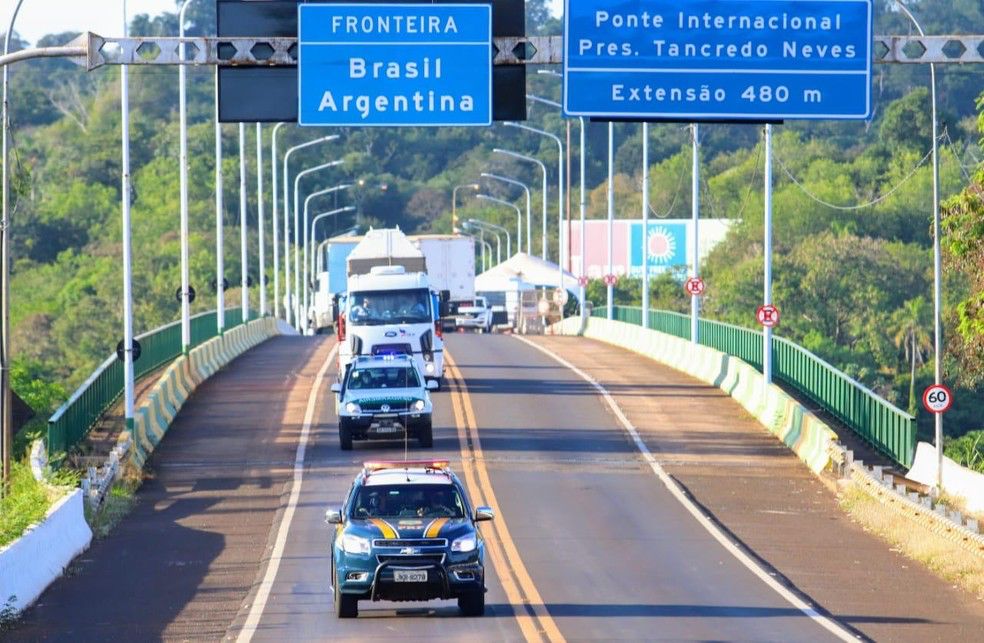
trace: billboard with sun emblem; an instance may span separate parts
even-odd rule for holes
[[[654,219],[649,221],[647,234],[643,235],[643,222],[639,220],[622,220],[613,221],[612,252],[612,272],[617,275],[638,277],[642,275],[644,267],[648,266],[649,274],[654,275],[670,270],[684,278],[691,260],[690,242],[692,222],[688,219]],[[571,221],[570,248],[570,270],[576,275],[580,274],[583,261],[586,276],[593,279],[602,278],[608,271],[608,235],[607,219],[586,220],[585,257],[581,258],[580,245],[581,234],[580,221]],[[700,221],[699,253],[702,259],[725,237],[732,221],[725,219],[705,219]]]

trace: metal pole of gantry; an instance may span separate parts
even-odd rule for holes
[[[257,192],[258,234],[258,254],[259,312],[260,316],[266,316],[267,311],[265,267],[265,245],[263,176],[262,131],[261,123],[256,123]]]
[[[215,118],[214,133],[215,143],[215,204],[216,250],[216,309],[217,331],[220,336],[224,333],[225,323],[224,311],[225,307],[224,246],[224,219],[222,154],[222,129],[219,116],[218,67],[215,71]]]
[[[292,297],[291,293],[290,238],[289,220],[290,216],[289,187],[289,162],[291,155],[295,152],[320,143],[335,140],[340,137],[337,135],[328,135],[289,148],[284,155],[282,173],[283,184],[282,188],[283,208],[284,257],[285,279],[285,296],[288,300]],[[286,323],[297,325],[298,319],[292,318],[297,302],[288,302],[286,313]],[[295,236],[298,231],[295,224]],[[299,241],[295,238],[295,244]]]
[[[544,163],[536,158],[500,148],[494,148],[492,153],[499,153],[517,159],[535,163],[540,167],[542,175],[542,216],[541,221],[542,225],[541,240],[541,259],[546,260],[546,249],[547,193],[547,172]]]
[[[191,343],[190,320],[190,298],[188,196],[187,112],[186,95],[186,65],[179,65],[179,176],[180,234],[181,290],[180,289],[182,353],[189,353]],[[180,60],[184,60],[186,55],[184,39],[185,33],[185,13],[192,0],[184,0],[179,10],[178,20],[179,24],[179,36],[182,40],[178,46],[178,55]]]
[[[614,270],[613,260],[614,248],[613,240],[614,230],[614,137],[613,122],[608,122],[608,171],[607,194],[607,248],[608,270],[606,291],[607,295],[607,320],[613,320],[613,308],[614,286],[612,282]]]
[[[271,137],[271,173],[272,195],[272,223],[273,265],[274,289],[274,302],[273,309],[275,318],[279,316],[280,296],[279,243],[278,193],[277,151],[277,136],[280,129],[287,123],[277,123],[274,127]],[[286,318],[286,306],[284,306],[284,318]]]
[[[13,438],[10,377],[9,304],[9,239],[10,229],[9,206],[9,168],[8,149],[9,107],[8,96],[9,74],[8,65],[4,65],[2,73],[2,117],[0,121],[2,132],[2,210],[2,221],[0,221],[0,254],[2,254],[0,273],[2,292],[0,307],[0,378],[0,417],[0,491],[0,497],[4,496],[9,479],[12,458]],[[4,39],[4,57],[9,54],[10,42],[17,16],[24,0],[18,0],[12,14]],[[124,23],[125,19],[125,0],[124,1]]]
[[[121,152],[122,232],[123,287],[124,311],[123,315],[124,335],[124,409],[125,427],[133,441],[134,419],[134,374],[133,329],[132,262],[131,216],[130,208],[131,188],[129,138],[128,65],[123,65],[121,69]],[[126,0],[123,0],[123,15],[124,37],[127,33],[128,25]]]
[[[772,176],[772,124],[765,124],[764,206],[764,305],[769,306],[772,302],[772,189],[773,185]],[[770,384],[772,380],[772,328],[766,324],[763,328],[763,376],[766,384]]]
[[[691,274],[694,279],[699,278],[699,217],[700,203],[699,180],[699,125],[695,123],[692,126],[692,214],[691,261],[692,265]],[[696,295],[691,295],[691,343],[698,344],[700,296]]]
[[[649,171],[649,134],[648,123],[642,122],[642,129],[642,246],[642,290],[641,294],[642,308],[642,328],[649,328],[649,292],[650,288],[649,271]]]
[[[936,95],[936,75],[935,64],[930,63],[930,80],[932,131],[933,187],[932,205],[933,209],[934,302],[934,384],[942,384],[943,377],[942,368],[942,276],[941,253],[941,226],[939,176],[937,100]],[[943,491],[942,471],[943,467],[943,413],[934,413],[934,433],[937,461],[936,489],[937,495]],[[925,36],[923,29],[903,1],[896,0],[897,4],[915,26],[921,37]]]
[[[246,136],[245,123],[239,123],[239,153],[240,175],[240,229],[241,251],[241,305],[242,323],[245,324],[249,319],[249,295],[248,272],[247,223],[247,189],[246,166]]]

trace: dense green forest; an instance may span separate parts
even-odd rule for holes
[[[874,72],[874,117],[868,122],[793,122],[775,127],[775,302],[785,311],[780,334],[804,345],[899,405],[918,414],[924,431],[932,421],[916,402],[922,389],[932,378],[932,175],[930,159],[929,70],[925,65],[877,65]],[[43,414],[51,410],[108,355],[121,336],[120,151],[119,69],[108,67],[88,73],[65,61],[47,60],[18,65],[11,73],[13,204],[12,337],[17,390]],[[355,181],[338,203],[358,205],[356,216],[334,220],[325,233],[360,225],[398,225],[406,231],[450,231],[451,188],[476,181],[484,170],[525,179],[539,204],[539,170],[491,154],[493,146],[519,150],[542,159],[550,173],[549,217],[556,217],[556,145],[550,140],[498,125],[488,128],[337,129],[341,139],[297,153],[295,167],[309,167],[326,159],[344,159],[344,165],[304,184],[306,190]],[[984,170],[981,165],[983,126],[980,65],[939,66],[942,193],[945,199],[945,379],[956,387],[956,404],[944,423],[953,437],[984,426]],[[144,67],[130,71],[135,318],[138,333],[178,318],[174,291],[179,287],[177,69]],[[733,230],[705,263],[704,315],[750,327],[762,290],[762,133],[759,125],[702,126],[701,217],[735,219]],[[189,68],[191,275],[198,294],[192,313],[214,310],[214,205],[213,70]],[[655,216],[690,217],[690,140],[685,124],[656,124],[649,129],[651,207]],[[638,124],[616,124],[616,203],[619,217],[639,217],[642,146]],[[226,279],[239,283],[239,129],[231,123],[224,128]],[[911,2],[928,34],[967,33],[984,24],[977,0]],[[588,124],[586,159],[590,217],[605,217],[607,125]],[[254,127],[249,125],[247,143],[249,229],[254,276],[257,208]],[[653,281],[653,306],[683,311],[690,305],[674,274]],[[527,3],[527,33],[560,34],[560,24],[539,0]],[[876,2],[876,34],[908,34],[912,26],[888,3]],[[174,13],[133,19],[132,34],[175,35],[178,19]],[[486,208],[459,191],[459,213],[511,225],[516,221],[509,209]],[[560,135],[566,126],[555,109],[530,103],[529,122]],[[192,35],[213,32],[214,3],[193,3],[189,15]],[[560,81],[528,70],[528,93],[558,101]],[[281,129],[279,151],[322,133],[289,125]],[[264,126],[266,217],[270,218],[270,124]],[[639,302],[639,283],[623,279],[616,294],[619,303]],[[488,184],[489,193],[525,204],[508,186]],[[51,34],[36,45],[64,43],[76,34]],[[591,284],[590,299],[604,301],[601,284]],[[236,305],[240,293],[233,287],[226,301]]]

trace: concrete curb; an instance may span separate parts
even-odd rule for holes
[[[832,450],[837,441],[837,434],[807,409],[775,384],[766,385],[761,373],[740,359],[702,345],[693,346],[689,341],[668,334],[627,323],[590,317],[582,331],[579,318],[569,318],[550,327],[549,333],[556,335],[580,335],[625,348],[676,369],[721,389],[734,399],[774,435],[785,444],[816,474],[830,466]]]
[[[190,351],[188,355],[179,357],[168,367],[139,407],[135,409],[133,447],[130,451],[129,460],[134,467],[141,468],[164,436],[180,409],[198,386],[242,353],[279,333],[276,321],[268,317],[232,329],[222,336],[213,338]]]
[[[76,489],[71,493],[59,499],[48,511],[43,521],[31,527],[19,538],[0,550],[0,609],[8,608],[16,612],[20,612],[34,602],[49,585],[61,575],[68,564],[79,554],[87,549],[92,539],[92,533],[84,517],[82,489]]]

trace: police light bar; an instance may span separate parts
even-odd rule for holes
[[[438,470],[446,470],[450,468],[450,463],[446,460],[407,460],[405,461],[374,461],[364,462],[364,469],[370,472],[393,469],[399,469],[420,468]]]

